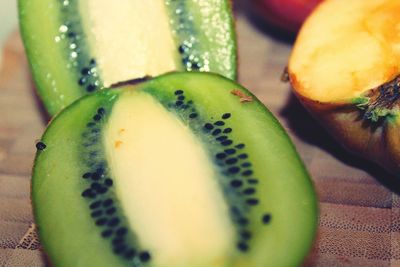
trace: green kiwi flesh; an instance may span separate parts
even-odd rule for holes
[[[120,82],[154,76],[173,71],[188,71],[215,72],[232,79],[236,79],[236,44],[230,0],[158,0],[154,1],[132,0],[121,0],[117,3],[107,0],[19,0],[20,29],[35,82],[40,96],[49,114],[53,115],[80,97]]]
[[[312,245],[317,223],[317,202],[311,181],[290,139],[273,115],[247,90],[234,82],[216,74],[192,72],[166,74],[148,81],[115,89],[103,90],[82,98],[65,109],[53,119],[37,146],[38,150],[33,170],[32,195],[35,216],[42,244],[53,265],[60,267],[121,266],[188,267],[236,267],[299,266]],[[244,96],[248,102],[241,101]]]

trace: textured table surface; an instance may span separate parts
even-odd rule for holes
[[[318,126],[290,93],[290,87],[278,80],[289,56],[291,45],[275,39],[261,31],[246,19],[244,15],[238,12],[237,28],[239,36],[240,82],[253,91],[279,119],[291,136],[313,179],[320,199],[320,221],[317,241],[304,266],[400,266],[400,197],[394,193],[399,187],[390,176],[368,162],[352,157],[343,150]],[[3,53],[3,65],[0,71],[0,266],[27,267],[45,266],[33,223],[30,201],[30,174],[35,150],[34,145],[44,130],[47,120],[35,95],[24,53],[18,34],[14,34],[6,44]]]

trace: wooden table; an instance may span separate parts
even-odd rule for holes
[[[241,9],[237,11],[237,28],[239,36],[240,60],[240,82],[255,93],[279,119],[291,136],[312,177],[318,192],[320,201],[320,224],[317,241],[304,266],[394,266],[400,266],[400,197],[392,192],[400,188],[393,178],[371,163],[353,157],[340,148],[298,103],[291,93],[289,85],[280,82],[280,76],[289,56],[291,45],[274,38],[249,21]],[[15,33],[5,45],[3,66],[0,71],[0,266],[25,267],[37,267],[45,265],[33,224],[30,200],[30,176],[35,149],[35,140],[39,139],[48,120],[36,96],[19,36]]]

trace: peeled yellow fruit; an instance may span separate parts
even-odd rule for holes
[[[341,144],[349,150],[378,163],[390,171],[396,173],[400,172],[400,121],[399,114],[400,92],[400,0],[329,0],[322,3],[309,18],[303,26],[294,47],[289,63],[288,72],[291,83],[295,93],[303,104],[326,128]]]

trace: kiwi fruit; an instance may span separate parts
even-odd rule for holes
[[[117,3],[105,0],[18,0],[20,29],[38,92],[49,114],[53,115],[80,97],[120,82],[154,76],[173,71],[186,71],[215,72],[232,79],[236,79],[236,44],[230,0],[167,0],[163,1],[121,0]]]
[[[33,170],[32,191],[35,218],[38,225],[42,245],[55,267],[123,266],[226,267],[297,266],[301,264],[313,241],[317,223],[317,202],[311,181],[290,139],[273,115],[247,89],[224,77],[216,74],[196,72],[183,72],[163,75],[151,80],[100,91],[82,98],[63,110],[52,120],[37,146],[37,153]]]

